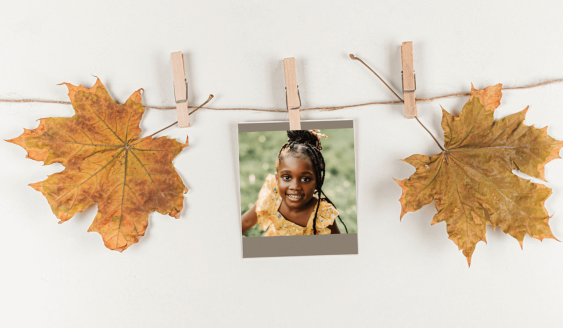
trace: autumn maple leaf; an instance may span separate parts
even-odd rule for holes
[[[148,224],[148,215],[154,211],[178,218],[183,207],[183,195],[187,190],[171,162],[187,145],[165,137],[154,139],[150,136],[139,139],[140,132],[139,123],[145,110],[142,105],[140,89],[132,94],[125,104],[119,105],[114,102],[99,79],[91,89],[65,83],[69,90],[69,96],[76,114],[69,118],[43,118],[36,129],[24,131],[22,135],[9,141],[26,149],[29,158],[49,164],[60,163],[65,167],[64,171],[50,175],[46,180],[30,185],[46,197],[55,215],[63,222],[92,205],[98,204],[98,211],[88,231],[96,231],[102,235],[105,245],[112,250],[122,251],[138,241],[144,234]]]
[[[444,131],[444,151],[431,157],[423,155],[413,155],[404,160],[415,167],[416,171],[410,178],[397,182],[402,188],[401,203],[402,207],[401,218],[407,213],[415,211],[434,200],[437,213],[430,224],[446,221],[449,238],[462,250],[469,264],[476,245],[480,241],[485,241],[486,225],[498,227],[518,240],[521,246],[526,233],[535,239],[554,238],[548,223],[550,217],[543,204],[551,193],[551,189],[541,184],[536,184],[515,175],[511,170],[518,170],[528,175],[545,181],[544,168],[547,163],[558,157],[563,143],[552,138],[547,134],[547,127],[539,129],[523,124],[527,109],[494,122],[494,110],[500,105],[502,84],[498,84],[482,90],[476,90],[472,87],[471,96],[458,118],[443,110],[442,127]]]

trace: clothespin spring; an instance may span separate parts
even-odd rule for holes
[[[415,92],[417,88],[416,79],[416,74],[413,70],[414,80],[414,89],[412,90],[404,90],[404,82],[403,71],[401,71],[401,77],[402,81],[401,86],[402,84],[402,92],[405,93]]]
[[[297,90],[299,101],[299,106],[296,108],[292,108],[291,110],[295,109],[299,109],[301,106],[301,101],[299,89],[299,87],[297,84]],[[286,108],[288,108],[287,95],[287,87],[285,87],[286,97],[285,96],[286,104]]]
[[[187,102],[189,97],[189,92],[188,94],[189,88],[189,86],[187,81],[185,78],[184,83],[185,81],[186,93],[186,99],[182,100],[176,100],[175,102],[176,104],[183,103]],[[174,98],[177,99],[175,89],[174,90]]]

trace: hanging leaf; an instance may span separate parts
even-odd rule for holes
[[[401,203],[402,207],[401,218],[407,213],[416,211],[434,200],[437,213],[433,218],[431,224],[446,222],[449,238],[462,250],[469,264],[476,245],[480,241],[485,241],[486,225],[498,227],[518,240],[521,246],[526,233],[535,239],[554,238],[548,223],[550,217],[543,204],[551,193],[551,189],[543,185],[530,182],[513,174],[512,170],[518,170],[528,175],[545,181],[544,168],[547,163],[558,157],[563,143],[552,138],[547,134],[547,127],[539,129],[523,124],[527,109],[494,122],[494,111],[500,104],[502,86],[498,84],[482,90],[472,89],[470,98],[459,116],[455,117],[442,109],[443,116],[441,125],[444,131],[444,151],[431,157],[423,155],[413,155],[404,160],[415,167],[416,171],[410,178],[397,182],[402,188]]]
[[[140,89],[132,94],[125,104],[119,105],[113,101],[99,78],[91,89],[67,84],[70,99],[76,114],[69,118],[42,118],[37,129],[24,131],[22,135],[9,141],[26,149],[29,158],[49,164],[60,163],[65,167],[64,171],[50,175],[46,180],[30,185],[46,197],[54,213],[61,223],[70,219],[76,214],[97,203],[98,211],[89,229],[102,235],[105,245],[112,250],[122,251],[138,241],[145,234],[149,214],[154,211],[178,218],[183,207],[183,195],[187,190],[172,164],[172,160],[188,145],[163,137],[155,139],[151,137],[138,138],[141,132],[139,124],[144,112]]]

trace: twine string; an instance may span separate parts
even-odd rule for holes
[[[350,108],[363,107],[373,105],[391,105],[402,104],[402,101],[388,101],[372,102],[339,106],[318,107],[304,108],[299,111],[309,111],[313,110],[324,111],[332,111]],[[40,100],[36,99],[0,99],[0,103],[37,103],[70,105],[71,101]],[[266,112],[283,113],[287,113],[287,110],[266,109],[260,108],[223,108],[201,107],[201,109],[214,110],[237,110],[241,111],[245,110]],[[443,99],[455,97],[469,97],[471,93],[454,93],[456,94],[451,94],[427,98],[416,98],[416,103],[425,103],[434,101],[439,99]],[[503,87],[502,90],[513,90],[528,89],[563,82],[563,79],[557,79],[531,85],[514,87]],[[176,109],[176,106],[144,106],[145,109],[168,110]],[[196,108],[200,106],[189,106],[189,108]]]

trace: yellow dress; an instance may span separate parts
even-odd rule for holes
[[[257,221],[262,230],[267,231],[266,236],[312,235],[313,220],[315,216],[316,206],[311,214],[306,227],[301,226],[284,218],[278,211],[281,204],[282,200],[277,187],[277,182],[275,176],[270,174],[267,178],[260,191],[256,205]],[[330,228],[339,213],[334,206],[326,201],[321,201],[318,212],[316,224],[317,234],[331,234]]]

